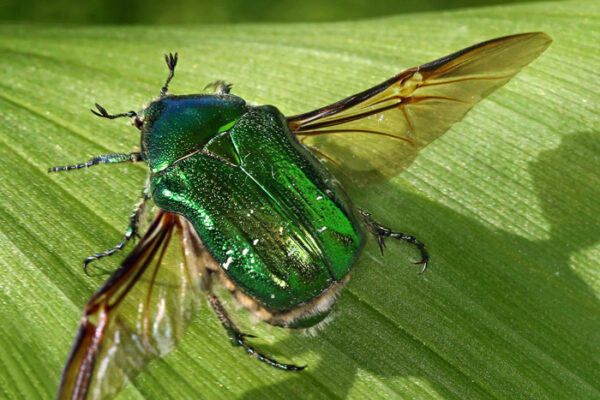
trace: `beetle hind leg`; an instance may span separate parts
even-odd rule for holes
[[[394,239],[408,242],[419,250],[421,256],[421,260],[413,264],[423,264],[420,274],[424,273],[427,268],[429,260],[429,255],[424,243],[418,240],[416,237],[402,233],[393,231],[389,228],[384,226],[372,219],[371,214],[364,210],[358,209],[359,213],[362,217],[364,222],[371,233],[377,238],[379,247],[383,256],[385,245],[385,238],[392,238]]]
[[[230,339],[233,346],[242,346],[250,356],[254,357],[258,360],[276,368],[287,371],[299,371],[305,368],[307,366],[298,366],[291,364],[287,364],[281,363],[257,351],[250,345],[246,343],[245,338],[254,338],[255,336],[240,332],[231,320],[218,298],[213,294],[209,292],[208,299],[210,304],[222,325],[225,329]]]

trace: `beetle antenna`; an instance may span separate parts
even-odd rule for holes
[[[91,109],[90,110],[92,113],[100,117],[111,119],[113,119],[121,117],[137,117],[137,113],[134,111],[130,111],[125,113],[110,115],[103,107],[96,103],[95,105],[98,110],[98,111]]]
[[[161,89],[160,96],[163,97],[167,94],[168,89],[168,85],[173,77],[174,76],[174,72],[178,59],[178,52],[173,55],[174,54],[170,53],[169,54],[165,54],[165,60],[167,65],[169,69],[169,75],[165,83]]]

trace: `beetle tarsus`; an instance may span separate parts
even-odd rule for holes
[[[384,252],[385,245],[384,238],[382,235],[377,235],[377,238],[380,251],[382,256],[383,256]]]
[[[89,276],[87,268],[90,263],[94,261],[105,257],[110,256],[119,251],[122,250],[129,241],[133,236],[133,233],[129,234],[129,232],[127,232],[123,240],[118,244],[112,248],[103,252],[94,254],[86,258],[83,263],[83,269],[85,274]]]
[[[210,293],[207,296],[210,304],[222,325],[225,329],[233,345],[243,347],[249,355],[264,363],[268,364],[272,367],[287,371],[298,371],[303,370],[307,366],[299,366],[292,364],[287,364],[279,362],[278,361],[259,352],[245,341],[244,338],[256,337],[249,334],[245,334],[239,331],[233,323],[219,300],[214,294]]]
[[[110,154],[101,155],[93,158],[83,163],[76,164],[72,165],[52,167],[48,169],[48,173],[56,172],[67,171],[86,168],[97,165],[102,164],[107,164],[129,162],[138,162],[143,161],[142,154],[138,152],[132,152],[134,153],[124,154],[120,153]]]
[[[236,336],[236,344],[244,348],[249,355],[256,358],[256,359],[269,365],[272,367],[287,371],[298,371],[303,370],[307,366],[299,366],[292,364],[288,364],[282,363],[255,350],[255,348],[245,342],[244,337],[253,336],[238,332]]]
[[[423,267],[421,271],[420,274],[423,274],[427,268],[429,257],[428,251],[426,249],[425,244],[420,241],[415,237],[410,235],[406,235],[402,233],[397,232],[393,232],[389,231],[389,237],[399,240],[406,241],[414,246],[420,251],[421,255],[421,260],[412,264],[421,265],[422,263]]]
[[[125,113],[116,114],[112,115],[107,112],[104,108],[97,103],[95,103],[95,107],[96,107],[98,111],[91,109],[89,110],[95,115],[104,118],[113,119],[123,117],[137,117],[137,113],[134,111],[129,111]]]
[[[412,263],[418,265],[423,265],[423,267],[419,274],[423,274],[427,268],[429,260],[429,255],[427,250],[425,244],[413,236],[398,232],[395,232],[388,228],[373,220],[370,213],[359,208],[358,210],[368,228],[371,232],[377,238],[379,247],[382,255],[383,255],[385,246],[385,238],[392,238],[394,239],[408,242],[419,250],[421,256],[421,260],[417,262]]]
[[[164,55],[167,66],[169,69],[169,74],[167,79],[160,92],[160,96],[162,97],[166,96],[168,89],[168,85],[170,82],[174,75],[175,68],[177,64],[178,58],[178,54],[177,52],[174,54],[170,53]]]
[[[86,258],[83,263],[83,269],[85,274],[89,276],[87,269],[88,265],[92,262],[99,259],[110,256],[123,249],[130,240],[136,238],[140,238],[138,230],[139,223],[147,201],[150,197],[147,188],[145,188],[139,201],[136,203],[130,216],[130,221],[127,229],[121,242],[112,248],[103,252],[94,254]]]
[[[83,267],[84,268],[82,268],[85,275],[89,277],[90,275],[87,269],[88,262],[87,264],[84,259]]]

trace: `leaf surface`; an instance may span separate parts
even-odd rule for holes
[[[410,247],[390,242],[382,259],[374,242],[368,246],[328,325],[311,336],[254,323],[229,300],[228,306],[243,329],[260,338],[251,340],[258,348],[284,361],[309,365],[302,373],[289,373],[267,368],[231,346],[208,306],[203,306],[175,352],[150,364],[121,394],[120,399],[155,398],[262,399],[289,398],[399,398],[542,398],[563,399],[600,397],[600,201],[600,79],[600,9],[594,0],[529,4],[401,16],[347,23],[186,27],[95,27],[67,28],[18,25],[0,25],[0,199],[0,398],[53,398],[78,322],[81,308],[125,254],[92,265],[92,278],[81,272],[82,258],[115,245],[124,231],[130,210],[144,184],[145,170],[141,165],[101,166],[88,170],[48,175],[47,167],[84,161],[103,152],[130,152],[140,143],[137,131],[122,120],[106,121],[86,111],[97,101],[112,113],[138,109],[158,93],[167,72],[161,54],[178,50],[181,63],[170,87],[173,93],[193,93],[219,78],[234,83],[233,92],[253,103],[277,105],[287,116],[309,111],[375,85],[408,67],[417,66],[483,40],[518,32],[545,31],[555,40],[549,49],[512,81],[476,106],[461,122],[421,152],[410,169],[382,185],[349,193],[356,203],[384,223],[427,242],[432,261],[427,273],[420,276],[410,262],[418,256]]]

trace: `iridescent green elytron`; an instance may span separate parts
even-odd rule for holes
[[[368,212],[355,207],[334,175],[362,183],[395,176],[413,160],[417,152],[441,135],[481,99],[506,82],[547,48],[552,40],[544,33],[527,33],[490,40],[401,73],[376,86],[325,107],[303,114],[285,118],[274,106],[252,106],[230,93],[230,85],[216,81],[214,93],[177,96],[166,93],[177,62],[177,55],[165,56],[170,73],[158,97],[142,110],[111,115],[98,104],[92,112],[103,118],[129,117],[141,133],[141,151],[128,154],[106,154],[77,165],[51,168],[50,172],[84,168],[99,164],[145,161],[149,168],[149,177],[122,241],[113,248],[85,259],[84,270],[90,262],[118,252],[137,234],[145,203],[151,198],[160,209],[138,244],[121,265],[85,306],[77,337],[62,375],[59,399],[107,398],[115,394],[152,356],[161,356],[172,350],[196,308],[197,298],[205,296],[234,345],[241,347],[251,356],[281,370],[296,371],[305,367],[281,363],[256,351],[234,324],[210,286],[215,276],[243,306],[266,323],[293,328],[305,328],[320,323],[329,313],[356,263],[369,234],[377,238],[382,254],[386,237],[409,242],[420,251],[424,272],[429,258],[423,244],[412,236],[396,232],[374,221]],[[165,263],[172,256],[177,262]]]

